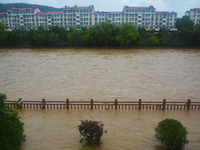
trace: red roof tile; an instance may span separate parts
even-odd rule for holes
[[[7,15],[7,12],[0,12],[0,15]]]
[[[195,8],[195,10],[200,10],[200,8]]]

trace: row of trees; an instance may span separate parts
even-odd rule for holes
[[[67,46],[90,47],[102,47],[109,46],[107,47],[118,46],[165,46],[200,46],[200,24],[194,26],[194,23],[186,16],[183,17],[176,20],[176,26],[179,31],[169,31],[164,29],[158,32],[154,30],[148,32],[143,28],[138,28],[130,23],[126,23],[123,25],[119,25],[117,26],[111,23],[110,21],[102,22],[90,28],[81,28],[81,30],[76,28],[70,28],[70,30],[65,30],[67,29],[61,27],[55,26],[48,28],[41,26],[37,29],[32,29],[25,32],[18,30],[12,32],[6,31],[6,26],[2,23],[0,23],[0,46],[19,46],[23,47],[31,46]]]

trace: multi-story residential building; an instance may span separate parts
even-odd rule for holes
[[[188,11],[186,11],[185,15],[188,16],[189,16],[189,17],[194,23],[195,24],[200,24],[200,8],[196,8],[192,9]]]
[[[40,11],[39,9],[27,8],[18,8],[14,9],[10,9],[6,12],[4,13],[0,13],[0,22],[4,22],[8,27],[13,29],[14,28],[32,27],[36,25],[36,23],[35,14]]]
[[[46,12],[42,12],[38,9],[30,8],[16,8],[10,9],[6,12],[0,13],[0,22],[4,22],[10,29],[24,29],[38,27],[42,25],[47,27],[54,26],[60,26],[65,28],[74,27],[90,27],[104,21],[109,20],[114,24],[119,25],[129,22],[139,27],[143,27],[149,29],[154,29],[159,30],[165,28],[171,30],[175,29],[175,22],[177,17],[177,13],[173,12],[155,11],[155,8],[153,6],[145,7],[134,7],[124,6],[123,10],[118,12],[113,12],[95,11],[93,6],[83,7],[79,7],[75,5],[74,7],[65,7],[62,11]]]
[[[165,28],[170,30],[174,30],[175,28],[175,22],[177,17],[177,13],[173,12],[159,11],[155,11],[155,9],[153,6],[147,7],[131,7],[125,6],[123,11],[125,15],[125,22],[131,22],[137,26],[146,28],[159,30]]]

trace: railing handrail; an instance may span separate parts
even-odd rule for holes
[[[70,103],[89,103],[92,101],[90,100],[86,101],[86,100],[84,101],[70,100]],[[163,103],[163,101],[149,101],[141,100],[142,103]],[[115,103],[114,99],[113,101],[95,101],[95,100],[92,102],[97,103]],[[45,102],[52,103],[66,103],[66,101],[55,101],[45,100]],[[121,101],[117,100],[118,103],[138,103],[138,101]],[[187,103],[187,101],[166,101],[166,103]],[[30,100],[32,101],[26,100],[21,100],[24,102],[28,102],[32,103],[37,102],[41,102],[43,101],[38,101],[37,99],[36,101]],[[5,100],[4,102],[6,103],[7,102],[16,102],[19,100]],[[195,101],[191,101],[191,103],[199,103],[200,105],[200,100],[199,102]]]
[[[200,102],[193,102],[189,99],[186,101],[168,101],[164,98],[163,101],[145,101],[141,99],[137,101],[119,101],[116,99],[112,101],[94,101],[93,99],[86,101],[75,101],[67,99],[64,101],[45,101],[47,100],[43,99],[40,101],[23,101],[21,97],[20,99],[16,101],[12,100],[7,100],[6,99],[5,104],[11,107],[17,108],[21,109],[22,107],[25,108],[40,108],[44,109],[53,108],[57,108],[76,109],[80,109],[84,108],[91,109],[99,109],[97,108],[106,109],[116,109],[114,110],[121,109],[139,109],[137,110],[146,109],[160,109],[164,110],[169,109],[180,109],[189,110],[196,109],[200,110]]]

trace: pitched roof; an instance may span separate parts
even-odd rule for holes
[[[7,12],[0,12],[0,15],[7,15]]]

